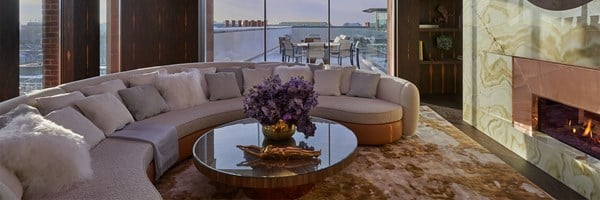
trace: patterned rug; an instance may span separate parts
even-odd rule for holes
[[[471,139],[428,107],[422,105],[419,123],[416,136],[390,144],[381,146],[359,146],[356,160],[345,169],[319,183],[306,195],[300,199],[489,199],[551,199],[551,197],[490,152]],[[165,199],[248,199],[239,188],[223,186],[211,181],[195,169],[191,158],[179,164],[164,175],[156,185],[159,191]]]

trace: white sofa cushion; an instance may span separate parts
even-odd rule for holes
[[[294,66],[290,67],[286,66],[279,66],[274,69],[273,76],[278,75],[280,78],[283,84],[287,83],[293,77],[297,77],[301,76],[305,80],[311,82],[313,82],[313,74],[309,67],[303,66]]]
[[[215,73],[216,73],[216,68],[214,67],[211,67],[207,68],[189,68],[184,70],[184,72],[194,72],[199,73],[200,77],[200,83],[203,91],[206,97],[208,98],[210,94],[208,90],[207,82],[205,76],[206,74]]]
[[[197,71],[192,71],[188,72],[184,72],[166,75],[157,77],[155,85],[169,106],[171,110],[178,110],[187,108],[202,104],[208,102],[200,83],[200,73]]]
[[[111,135],[114,131],[122,129],[126,125],[135,121],[132,116],[122,102],[117,99],[113,95],[109,94],[92,95],[75,103],[75,104],[89,120],[93,122],[98,128],[102,130],[105,135]]]
[[[94,174],[91,180],[79,184],[68,191],[60,192],[49,195],[44,198],[46,200],[85,199],[102,200],[108,199],[112,200],[147,199],[162,199],[159,193],[147,177],[146,170],[153,158],[153,149],[151,144],[145,142],[125,140],[123,139],[107,138],[90,151],[92,159],[92,167]]]
[[[122,80],[118,79],[114,79],[116,80],[112,80],[101,83],[101,84],[85,87],[80,90],[84,95],[89,96],[100,94],[107,93],[114,95],[118,100],[122,101],[121,98],[118,93],[119,90],[127,88]]]
[[[52,112],[45,116],[45,118],[72,131],[77,134],[81,135],[88,144],[90,149],[97,145],[100,141],[104,139],[105,137],[104,133],[82,114],[78,111],[71,107],[65,107],[65,108],[58,110]]]
[[[175,126],[177,130],[179,139],[196,131],[197,131],[236,120],[246,118],[246,116],[243,112],[243,98],[230,99],[217,101],[213,101],[190,108],[181,110],[172,111],[158,115],[154,117],[143,120],[138,122],[145,123],[160,124],[164,125]]]
[[[42,115],[46,115],[51,112],[55,110],[58,110],[68,106],[72,106],[74,102],[85,98],[85,97],[80,91],[76,91],[74,92],[44,97],[36,98],[35,100],[37,101],[39,110]]]
[[[30,113],[40,114],[38,110],[38,109],[35,108],[26,104],[21,104],[19,105],[8,112],[2,115],[0,115],[0,128],[2,128],[6,126],[12,119],[18,116]]]
[[[329,96],[337,96],[341,95],[340,89],[340,85],[343,72],[342,70],[314,70],[314,82],[315,80],[314,88],[316,92],[320,95]]]
[[[25,189],[24,194],[25,199],[37,199],[47,194],[67,189],[77,182],[85,180],[92,177],[93,173],[91,166],[91,158],[88,150],[89,146],[85,141],[81,135],[76,134],[69,130],[46,119],[38,114],[30,113],[25,115],[21,115],[15,118],[4,128],[0,130],[0,165],[5,166],[9,170],[15,172]]]
[[[373,99],[344,96],[319,96],[318,101],[319,103],[316,108],[312,110],[310,114],[316,116],[329,119],[360,124],[382,124],[394,122],[402,120],[403,116],[403,109],[400,105],[377,99]]]
[[[250,89],[254,87],[252,86],[258,85],[263,83],[265,79],[270,77],[272,74],[272,69],[242,69],[242,71],[244,78],[244,94]]]

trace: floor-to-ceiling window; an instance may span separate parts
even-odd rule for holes
[[[20,7],[19,11],[20,15],[20,37],[19,60],[20,65],[19,68],[19,81],[20,79],[19,90],[20,94],[24,94],[33,90],[38,90],[43,88],[43,60],[42,37],[43,32],[42,19],[42,0],[20,0]]]
[[[387,26],[388,0],[334,0],[320,1],[298,0],[213,0],[214,16],[214,32],[209,34],[213,34],[214,54],[214,61],[279,61],[305,63],[323,63],[337,65],[357,65],[384,73],[388,73],[388,31]],[[318,48],[317,44],[325,47]]]
[[[246,61],[264,58],[264,14],[264,0],[214,0],[214,33],[213,37],[214,47],[214,61]]]
[[[107,71],[107,35],[108,37],[107,30],[107,6],[108,0],[100,0],[100,75],[106,75]]]

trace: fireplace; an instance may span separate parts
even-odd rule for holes
[[[563,104],[559,102],[543,98],[538,98],[537,107],[538,107],[537,130],[573,147],[581,151],[598,159],[600,159],[600,114],[593,113],[585,110]]]
[[[523,58],[513,58],[513,126],[520,131],[531,135],[536,131],[550,136],[590,156],[600,159],[600,70]]]

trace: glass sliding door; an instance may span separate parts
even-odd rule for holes
[[[43,88],[43,57],[42,38],[43,34],[42,7],[42,0],[20,0],[20,11],[19,9],[20,17],[20,33],[19,64],[20,62],[19,71],[19,78],[20,82],[19,86],[20,94],[24,94],[34,90],[38,90]]]
[[[324,44],[328,39],[328,1],[310,1],[288,0],[267,0],[267,19],[268,25],[266,37],[267,43],[267,61],[280,62],[292,62],[307,63],[305,62],[317,63],[328,62],[328,54]],[[314,42],[322,42],[320,43],[312,43]]]
[[[264,59],[264,1],[262,0],[214,0],[214,30],[213,35],[214,51],[214,61],[263,61]]]
[[[387,4],[387,0],[372,0],[368,1],[360,0],[331,0],[331,37],[333,41],[331,57],[332,64],[351,65],[360,65],[361,68],[385,73],[388,73],[388,62],[387,57],[388,53]]]

